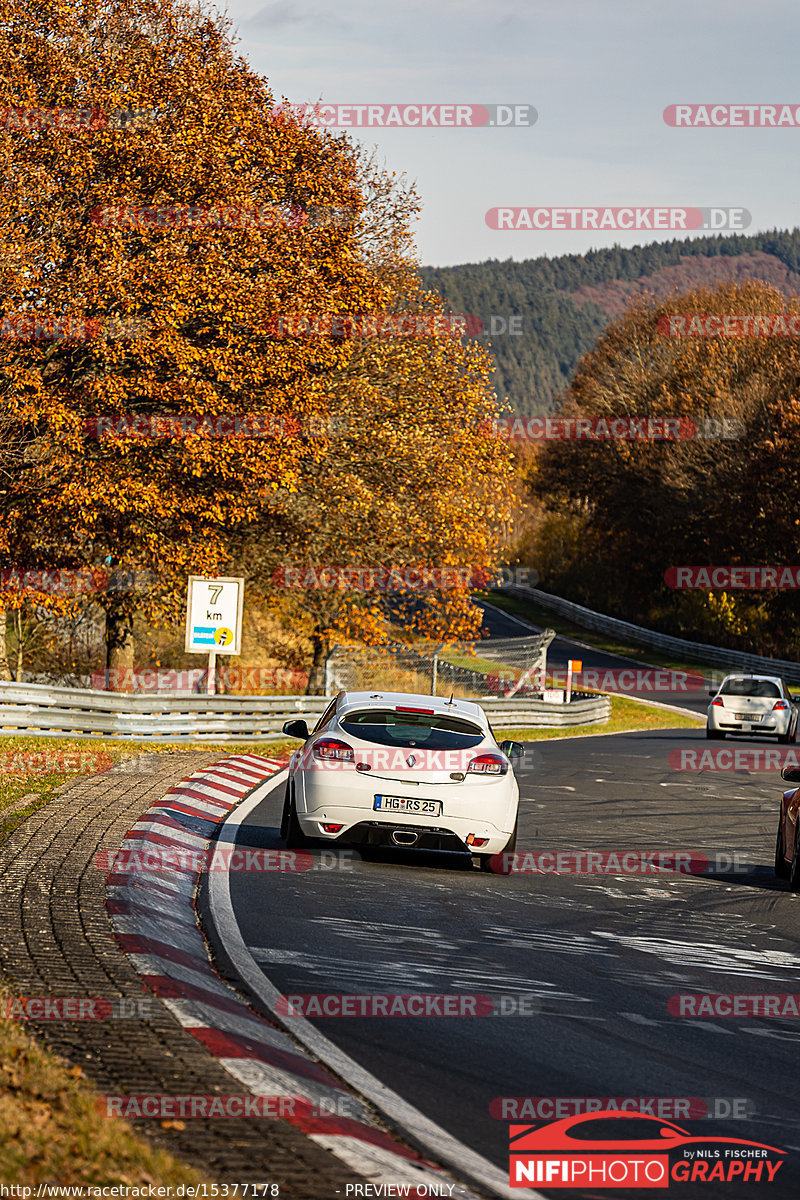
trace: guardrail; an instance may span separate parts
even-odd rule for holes
[[[777,675],[792,683],[800,683],[800,663],[766,657],[690,641],[659,633],[594,611],[538,589],[519,586],[505,586],[504,591],[531,598],[540,606],[569,618],[590,630],[617,635],[628,641],[665,651],[721,669],[727,673],[731,671],[751,671]]]
[[[223,696],[135,695],[59,687],[42,684],[19,684],[0,681],[0,736],[9,735],[67,738],[106,736],[124,740],[161,741],[262,741],[280,736],[284,721],[291,718],[317,718],[331,701],[325,696]],[[563,704],[554,704],[522,698],[510,700],[477,698],[495,729],[550,727],[606,722],[610,714],[610,701],[606,697]]]

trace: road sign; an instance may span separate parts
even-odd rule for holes
[[[244,579],[235,577],[210,578],[189,576],[188,590],[185,651],[191,653],[240,654],[244,587]]]

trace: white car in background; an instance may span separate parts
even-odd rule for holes
[[[358,845],[457,851],[473,855],[473,864],[491,871],[490,857],[515,848],[519,795],[511,759],[523,755],[522,745],[509,741],[497,744],[484,710],[474,702],[403,693],[342,691],[333,700],[310,733],[304,720],[286,721],[283,732],[305,741],[290,760],[281,832],[289,847],[302,846],[308,838]]]
[[[710,739],[724,739],[728,733],[737,734],[748,733],[775,737],[782,743],[794,742],[797,738],[798,710],[782,678],[764,675],[732,674],[725,677],[717,692],[708,692],[713,697],[708,707],[706,735]]]

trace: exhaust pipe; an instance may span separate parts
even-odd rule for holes
[[[418,832],[393,831],[391,836],[394,843],[399,846],[411,846],[415,844],[418,839]]]

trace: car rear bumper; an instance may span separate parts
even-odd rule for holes
[[[406,845],[424,849],[450,849],[471,853],[474,839],[483,839],[483,844],[475,847],[475,853],[494,854],[505,849],[515,826],[518,807],[518,789],[513,774],[491,782],[471,781],[466,787],[423,785],[413,788],[398,781],[298,771],[295,778],[296,815],[303,833],[312,838],[378,845]],[[373,805],[375,794],[442,801],[441,816],[417,812],[376,811]],[[406,841],[394,835],[413,834],[418,836]],[[341,829],[330,831],[323,827],[340,824]]]
[[[395,847],[401,848],[470,853],[472,849],[455,832],[444,827],[416,826],[409,825],[397,826],[378,821],[363,820],[345,830],[340,835],[315,835],[341,840],[353,845]],[[481,853],[488,852],[488,847],[480,847]]]
[[[784,735],[788,732],[792,718],[791,711],[768,712],[765,719],[750,722],[746,721],[738,721],[732,711],[713,706],[709,709],[707,724],[709,729],[715,732],[736,733],[749,733],[769,735],[773,736]]]

